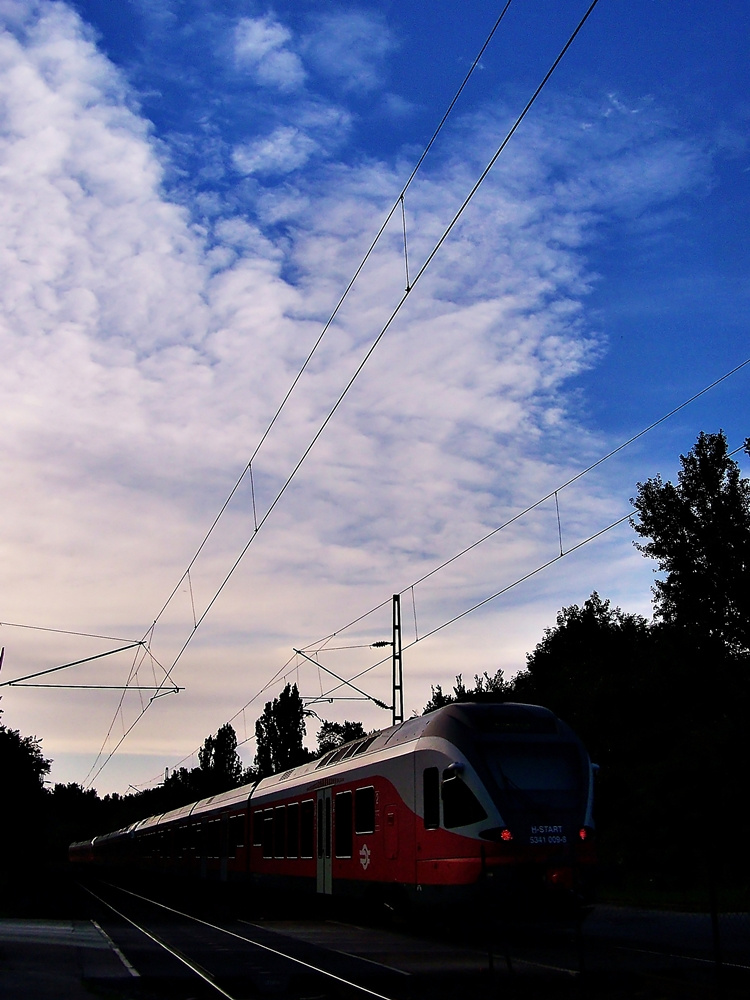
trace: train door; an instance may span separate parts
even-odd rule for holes
[[[330,786],[319,790],[317,794],[317,893],[332,894],[332,790]]]
[[[396,805],[386,805],[384,813],[384,843],[385,857],[389,860],[396,860],[398,857],[399,847],[398,814]]]
[[[207,866],[207,852],[208,830],[208,824],[206,820],[201,820],[197,826],[198,832],[198,844],[200,863],[200,879],[206,879],[208,871]]]
[[[228,867],[228,848],[229,844],[228,829],[228,814],[224,813],[221,818],[220,845],[220,868],[219,877],[222,882],[227,881]]]

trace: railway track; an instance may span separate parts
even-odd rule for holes
[[[408,975],[383,965],[282,936],[259,925],[233,918],[190,912],[144,894],[109,883],[83,887],[99,909],[99,921],[118,949],[124,954],[155,996],[224,997],[233,1000],[271,995],[309,1000],[325,1000],[329,997],[365,1000],[401,1000],[409,995],[403,988]]]
[[[737,962],[718,983],[711,962],[698,954],[590,933],[577,934],[573,927],[512,927],[463,924],[455,927],[387,928],[302,912],[248,919],[202,904],[153,898],[154,892],[99,882],[86,887],[99,923],[141,976],[131,995],[156,1000],[226,997],[232,1000],[266,997],[312,1000],[367,998],[391,1000],[454,1000],[458,995],[477,1000],[499,996],[551,1000],[596,997],[605,1000],[684,998],[733,1000],[747,995],[750,967]]]

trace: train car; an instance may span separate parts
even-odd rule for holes
[[[593,766],[574,731],[543,707],[519,704],[456,703],[330,751],[318,760],[136,824],[90,844],[94,863],[118,861],[147,869],[178,872],[220,880],[242,880],[265,888],[339,896],[369,897],[395,907],[404,902],[429,905],[471,903],[490,897],[520,903],[560,900],[585,902],[591,895],[594,869]],[[74,845],[81,861],[86,858],[86,848]]]

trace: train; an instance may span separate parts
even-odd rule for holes
[[[464,703],[455,703],[347,743],[308,763],[70,846],[69,857],[73,863],[114,866],[222,881],[242,881],[259,889],[367,899],[394,909],[404,906],[474,905],[491,899],[501,905],[561,903],[584,907],[591,901],[596,868],[593,808],[595,766],[574,731],[545,707],[516,703]]]

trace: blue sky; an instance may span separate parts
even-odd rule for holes
[[[143,783],[188,754],[259,691],[301,645],[310,648],[536,501],[748,357],[748,295],[748,19],[745,3],[601,0],[553,77],[415,288],[256,538],[254,520],[263,516],[404,293],[403,232],[397,211],[259,454],[244,481],[186,579],[181,575],[242,470],[499,14],[502,5],[463,1],[350,3],[144,0],[55,3],[0,0],[1,390],[3,468],[2,621],[140,640],[157,618],[146,657],[117,656],[65,672],[69,683],[153,682],[172,666],[182,694],[156,701],[95,782],[102,791]],[[513,674],[563,605],[582,602],[594,588],[628,610],[649,614],[652,569],[633,548],[633,531],[624,524],[428,640],[421,636],[559,554],[557,510],[551,499],[407,595],[410,649],[406,653],[406,711],[421,710],[432,684],[500,667]],[[588,6],[515,0],[405,198],[410,276],[416,274]],[[636,483],[658,472],[669,478],[701,430],[725,429],[732,449],[748,437],[748,367],[557,496],[565,551],[627,513]],[[55,780],[83,780],[103,746],[105,758],[143,708],[142,693],[95,692],[4,689],[4,722],[43,737]],[[2,626],[6,679],[111,649],[109,640]],[[347,677],[375,662],[368,644],[390,631],[387,605],[335,640],[364,649],[327,651],[321,662]],[[388,722],[371,704],[337,702],[320,710],[327,718],[361,717],[368,728]],[[325,690],[324,675],[292,659],[289,675],[307,696]],[[235,719],[241,739],[277,683]],[[251,537],[246,555],[197,631],[195,625]],[[388,700],[388,672],[366,674],[367,690]]]

